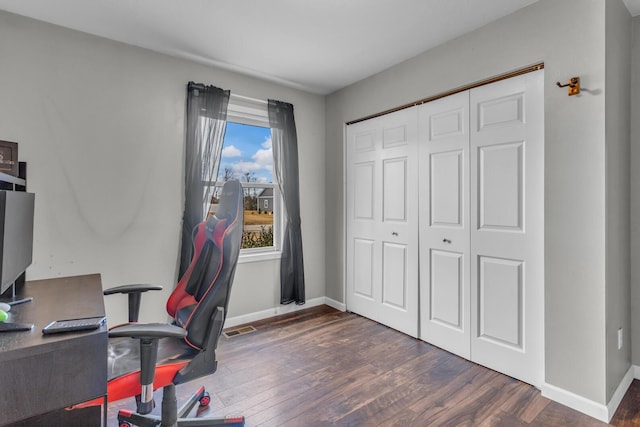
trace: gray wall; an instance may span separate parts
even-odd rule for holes
[[[605,0],[541,0],[529,7],[328,96],[326,108],[326,189],[326,203],[334,208],[327,215],[326,261],[327,265],[327,297],[342,301],[344,293],[343,142],[344,123],[380,111],[541,61],[545,63],[545,324],[546,382],[601,404],[607,403],[606,341],[614,328],[606,328],[605,218],[606,183],[605,144]],[[588,91],[577,97],[567,97],[566,90],[555,87],[555,81],[565,81],[578,74]],[[616,284],[617,290],[609,295],[623,294],[624,284]]]
[[[631,112],[631,219],[631,280],[632,284],[631,293],[632,355],[632,361],[634,365],[640,366],[640,16],[634,18],[633,23],[632,59]]]
[[[606,179],[606,347],[607,375],[606,379],[607,401],[609,401],[631,364],[630,260],[630,100],[632,20],[628,11],[621,1],[606,1],[606,30],[605,111]],[[617,331],[621,327],[626,338],[622,349],[618,349]]]
[[[241,95],[263,99],[272,98],[294,103],[299,139],[301,210],[308,298],[324,297],[325,293],[324,238],[324,172],[323,155],[325,98],[270,83],[6,13],[0,12],[0,139],[18,141],[20,158],[28,162],[29,173],[28,186],[36,195],[34,263],[28,270],[28,278],[32,279],[100,272],[105,287],[126,283],[157,283],[166,285],[164,293],[144,296],[142,320],[164,320],[164,302],[176,279],[178,246],[183,202],[183,160],[186,83],[191,80],[221,87]],[[239,264],[228,314],[233,317],[279,306],[279,260]],[[110,322],[126,321],[126,308],[117,296],[107,299],[107,312]]]

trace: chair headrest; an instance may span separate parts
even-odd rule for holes
[[[239,209],[242,208],[243,191],[240,182],[236,180],[230,180],[225,183],[222,189],[218,205],[215,216],[220,219],[232,220],[236,218]]]

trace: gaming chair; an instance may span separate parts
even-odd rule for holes
[[[105,295],[117,293],[127,294],[129,299],[129,323],[112,328],[109,333],[108,402],[115,401],[136,395],[137,411],[120,410],[117,417],[121,427],[130,426],[244,426],[244,417],[210,418],[184,418],[198,402],[202,406],[208,406],[210,399],[202,386],[178,411],[176,399],[175,385],[214,373],[217,367],[215,352],[226,315],[231,287],[241,244],[244,211],[243,206],[243,191],[239,181],[229,181],[224,184],[216,214],[197,225],[193,232],[193,245],[191,262],[167,302],[167,312],[174,319],[173,324],[147,324],[137,323],[141,294],[149,290],[158,290],[162,287],[145,285],[126,285],[104,290]],[[161,416],[149,415],[154,408],[153,389],[164,388]]]

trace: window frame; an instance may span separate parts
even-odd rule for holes
[[[282,209],[283,205],[279,187],[276,182],[268,183],[261,183],[241,182],[242,188],[273,188],[273,246],[257,248],[241,248],[238,263],[255,262],[280,258],[282,251],[282,233],[284,229],[284,217]],[[251,98],[239,95],[231,94],[229,101],[227,115],[227,123],[232,122],[246,125],[262,127],[271,129],[268,116],[267,103],[266,101]],[[216,181],[207,184],[216,187],[221,187],[225,182]]]

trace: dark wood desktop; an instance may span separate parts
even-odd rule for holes
[[[52,321],[87,317],[104,316],[105,312],[100,275],[96,274],[26,282],[16,297],[33,297],[33,301],[13,306],[9,321],[34,324],[33,330],[25,332],[0,332],[0,425],[37,426],[73,425],[98,426],[104,422],[105,408],[97,407],[79,411],[64,411],[65,407],[107,395],[107,356],[108,334],[106,325],[94,331],[66,333],[42,336],[42,328]],[[75,421],[80,416],[94,418]],[[35,416],[44,415],[39,419]]]

